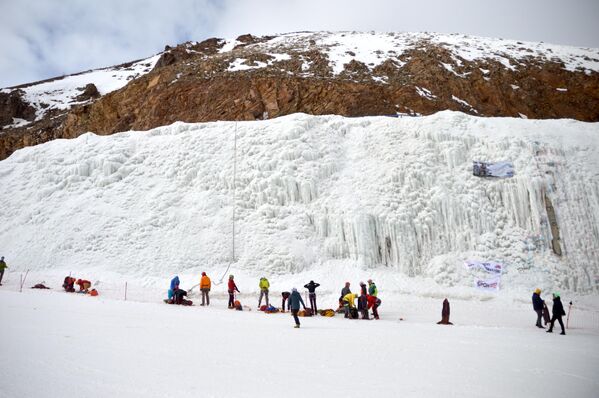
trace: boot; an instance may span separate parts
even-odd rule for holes
[[[552,333],[552,330],[550,329],[545,332],[549,333]]]
[[[293,327],[296,328],[300,328],[300,325],[297,324]]]
[[[559,334],[562,335],[566,335],[565,331],[563,331]]]

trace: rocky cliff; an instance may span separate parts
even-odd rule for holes
[[[129,130],[144,130],[178,121],[197,122],[220,120],[250,120],[270,118],[297,112],[315,114],[415,116],[430,114],[447,109],[482,116],[504,116],[528,118],[570,118],[586,121],[599,121],[599,50],[454,35],[419,33],[302,32],[275,36],[258,37],[243,35],[234,40],[212,38],[201,42],[190,42],[171,48],[151,58],[118,66],[6,89],[0,90],[0,159],[6,158],[16,149],[58,138],[72,138],[89,131],[104,135]]]

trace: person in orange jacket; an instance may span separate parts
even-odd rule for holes
[[[207,305],[207,307],[210,303],[209,296],[209,292],[211,288],[211,281],[209,277],[207,276],[205,272],[202,272],[202,276],[200,282],[200,289],[202,293],[202,301],[201,306]]]
[[[87,280],[79,279],[78,279],[76,283],[79,287],[79,292],[82,293],[88,293],[88,291],[91,286],[91,282]]]

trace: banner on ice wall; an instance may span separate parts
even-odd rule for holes
[[[512,163],[508,162],[497,162],[493,163],[473,161],[473,175],[481,177],[491,177],[506,178],[514,176],[514,168]]]
[[[498,291],[499,290],[500,282],[500,277],[495,277],[495,278],[483,280],[481,279],[475,279],[475,287],[482,290]]]
[[[465,266],[470,269],[479,268],[486,270],[488,272],[496,274],[501,274],[503,269],[503,265],[499,263],[491,261],[483,262],[478,261],[474,260],[468,260],[465,262]]]

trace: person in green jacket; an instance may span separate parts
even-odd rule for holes
[[[368,282],[368,294],[371,296],[377,297],[378,293],[378,290],[375,284],[372,280],[373,279],[369,279]]]
[[[4,257],[3,255],[0,259],[0,286],[2,286],[2,280],[4,273],[5,269],[8,268],[8,267],[5,261],[4,262]]]
[[[264,277],[261,277],[259,282],[260,294],[259,299],[258,310],[261,306],[262,298],[265,297],[266,306],[268,307],[269,305],[269,300],[268,296],[269,290],[270,285],[268,280]]]

